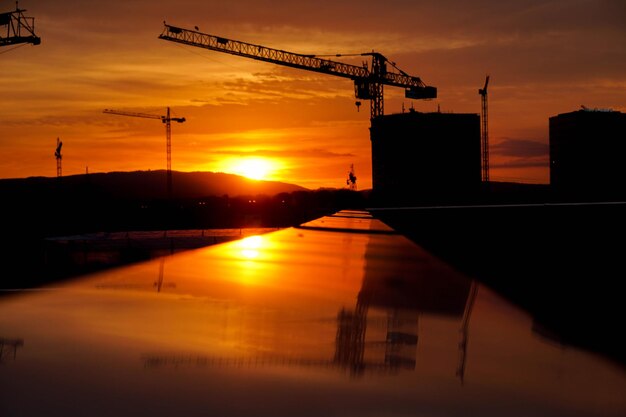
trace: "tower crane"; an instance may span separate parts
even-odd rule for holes
[[[276,64],[350,79],[354,81],[355,95],[357,99],[370,100],[371,120],[384,114],[383,91],[383,85],[405,88],[405,97],[412,99],[431,99],[437,97],[437,88],[427,85],[418,77],[411,76],[401,70],[384,56],[377,52],[368,52],[357,55],[371,57],[371,66],[366,63],[361,66],[353,65],[321,58],[319,56],[299,54],[229,39],[200,32],[169,25],[164,22],[164,28],[159,38],[165,40]],[[394,68],[397,72],[391,71],[387,64]],[[337,53],[337,57],[343,56]],[[357,100],[357,106],[361,103]]]
[[[483,182],[489,182],[489,155],[488,132],[488,115],[487,94],[487,90],[489,79],[489,75],[487,75],[485,81],[484,87],[478,91],[481,98],[481,132],[482,154],[482,178]]]
[[[57,174],[57,178],[62,176],[62,156],[61,151],[63,142],[58,138],[57,139],[57,144],[54,155],[56,159]]]
[[[167,187],[168,197],[172,197],[172,184],[171,161],[171,121],[182,123],[187,120],[183,117],[170,117],[170,108],[167,107],[166,115],[161,116],[152,114],[124,111],[118,110],[106,109],[102,112],[110,114],[156,119],[162,120],[166,127],[166,142],[167,164]]]
[[[349,174],[348,172],[348,177],[346,181],[349,190],[357,191],[357,187],[356,182],[357,178],[355,174],[354,168],[354,164],[351,164]]]
[[[18,7],[18,2],[16,2],[16,11],[10,12],[0,13],[0,46],[5,46],[9,45],[30,43],[34,45],[39,45],[41,41],[40,37],[36,36],[34,32],[34,17],[25,17],[23,12],[27,11]],[[3,34],[3,26],[6,26],[6,35]]]

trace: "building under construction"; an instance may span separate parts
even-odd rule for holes
[[[626,153],[626,114],[608,109],[589,109],[584,107],[580,110],[549,117],[550,165],[550,182],[553,193],[561,198],[602,200],[622,198],[626,195],[626,165],[623,158]]]
[[[478,195],[481,185],[481,143],[480,118],[478,114],[426,113],[411,111],[407,113],[386,115],[373,118],[371,127],[373,192],[381,203],[396,205],[434,203],[460,203],[472,200]]]

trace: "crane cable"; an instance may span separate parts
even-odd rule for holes
[[[224,62],[220,60],[208,57],[207,55],[196,51],[191,49],[186,45],[174,44],[175,46],[192,54],[203,58],[209,61],[211,61],[218,64],[230,67],[234,69],[242,71],[243,69],[244,68],[240,67]]]
[[[14,46],[14,47],[4,51],[0,52],[0,54],[2,54],[12,51],[16,49],[27,45],[26,43],[23,44]]]

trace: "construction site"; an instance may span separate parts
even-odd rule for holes
[[[622,137],[624,130],[623,114],[609,109],[586,109],[566,115],[552,116],[549,121],[550,139],[550,185],[535,185],[519,183],[508,185],[490,179],[488,98],[489,74],[485,79],[484,86],[478,90],[477,103],[480,97],[480,113],[422,113],[414,110],[393,114],[385,114],[384,89],[388,87],[403,89],[405,98],[411,100],[431,100],[437,98],[437,88],[426,84],[420,77],[410,75],[378,51],[356,54],[370,60],[359,66],[329,59],[322,55],[301,54],[230,39],[164,23],[159,39],[188,46],[352,80],[357,108],[369,101],[372,184],[372,205],[397,207],[418,205],[526,202],[530,203],[562,201],[615,199],[623,197],[621,184],[626,176],[615,158],[623,150],[617,138]],[[25,10],[16,7],[15,11],[1,14],[0,23],[7,28],[1,46],[30,44],[39,45],[42,41],[34,32],[34,18],[24,16]],[[162,115],[123,110],[103,109],[108,114],[155,119],[164,123],[166,139],[166,171],[165,186],[168,196],[172,199],[172,122],[183,123],[186,117],[172,116],[169,105]],[[57,137],[55,155],[57,176],[62,177],[62,141]],[[347,182],[348,188],[357,191],[353,165]]]
[[[64,176],[64,139],[56,137],[54,184],[38,177],[27,182],[1,180],[9,234],[1,259],[10,287],[0,290],[0,380],[7,388],[0,391],[0,413],[15,415],[305,415],[487,415],[623,415],[626,405],[623,397],[625,352],[622,291],[626,196],[626,169],[619,159],[625,148],[626,114],[610,109],[583,108],[549,117],[550,184],[500,183],[490,176],[488,74],[475,97],[480,113],[420,112],[385,113],[384,88],[403,88],[406,100],[437,99],[437,88],[407,73],[378,51],[357,54],[368,62],[353,65],[310,54],[296,54],[164,23],[159,40],[346,79],[353,83],[356,108],[369,101],[369,133],[372,167],[372,190],[358,190],[355,168],[351,163],[344,189],[331,191],[288,188],[268,195],[230,196],[225,192],[202,195],[182,185],[183,174],[172,170],[172,124],[190,121],[167,108],[160,114],[105,108],[104,114],[158,120],[165,126],[166,170],[133,176],[117,175],[113,194],[93,186],[96,176]],[[34,31],[34,21],[17,10],[0,14],[0,45],[41,44]],[[73,272],[46,282],[47,267]],[[40,252],[44,261],[42,268],[31,268]],[[20,234],[38,227],[46,229],[23,238]],[[21,239],[37,239],[20,249]]]
[[[622,146],[615,138],[623,136],[624,123],[618,112],[585,112],[605,115],[585,116],[585,125],[573,125],[569,131],[563,129],[563,116],[550,118],[550,176],[553,188],[521,183],[511,186],[494,184],[490,178],[488,100],[489,74],[485,79],[484,86],[478,90],[480,101],[480,114],[422,113],[412,110],[406,113],[385,115],[383,88],[388,87],[403,88],[407,99],[428,100],[437,98],[437,88],[424,83],[420,77],[409,75],[382,54],[374,52],[360,54],[372,60],[360,67],[312,55],[304,55],[247,43],[166,24],[159,39],[275,64],[349,79],[353,81],[357,108],[362,105],[361,100],[370,101],[370,130],[373,194],[373,205],[395,207],[438,204],[537,203],[584,201],[592,195],[596,201],[605,198],[622,198],[624,194],[620,185],[625,177],[618,164],[605,158],[594,158],[598,163],[589,170],[583,149],[601,150],[602,156],[621,154]],[[593,137],[598,146],[583,146],[581,142],[588,141]],[[576,185],[582,177],[587,185],[579,189]],[[580,172],[581,178],[576,178],[574,172]]]
[[[385,115],[384,88],[402,88],[406,99],[429,100],[437,98],[437,88],[427,84],[419,77],[409,75],[379,52],[368,52],[360,55],[371,59],[360,67],[313,55],[304,55],[234,40],[164,23],[160,39],[184,45],[347,79],[353,82],[357,108],[369,100],[373,190],[364,208],[397,231],[458,269],[475,276],[542,318],[546,326],[573,342],[589,346],[606,337],[605,327],[592,325],[594,321],[618,316],[618,298],[604,290],[616,285],[611,278],[618,271],[623,271],[614,243],[626,231],[621,220],[625,204],[623,165],[610,158],[608,167],[587,176],[587,187],[578,188],[574,172],[584,172],[600,165],[588,164],[584,146],[575,145],[581,141],[591,141],[601,155],[620,155],[624,145],[615,138],[623,137],[624,119],[620,112],[582,109],[570,124],[570,130],[557,129],[557,122],[568,118],[562,115],[550,120],[550,166],[556,166],[556,185],[497,183],[490,176],[490,159],[488,90],[491,76],[487,75],[476,97],[480,105],[480,114],[426,113],[412,111]],[[572,285],[571,280],[583,283],[590,276],[599,276],[597,286]],[[578,301],[584,296],[596,311],[580,311]],[[584,338],[576,331],[581,322],[592,329]],[[511,265],[521,265],[512,271]]]

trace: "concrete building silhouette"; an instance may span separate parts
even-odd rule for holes
[[[481,187],[481,153],[480,118],[478,114],[426,113],[411,111],[407,113],[385,115],[372,119],[371,127],[373,192],[380,202],[387,205],[397,205],[451,202],[464,202],[476,196]]]
[[[589,109],[584,107],[580,110],[561,114],[549,118],[550,169],[550,185],[555,196],[571,200],[604,200],[626,197],[626,165],[623,160],[626,153],[626,114],[608,109]]]

